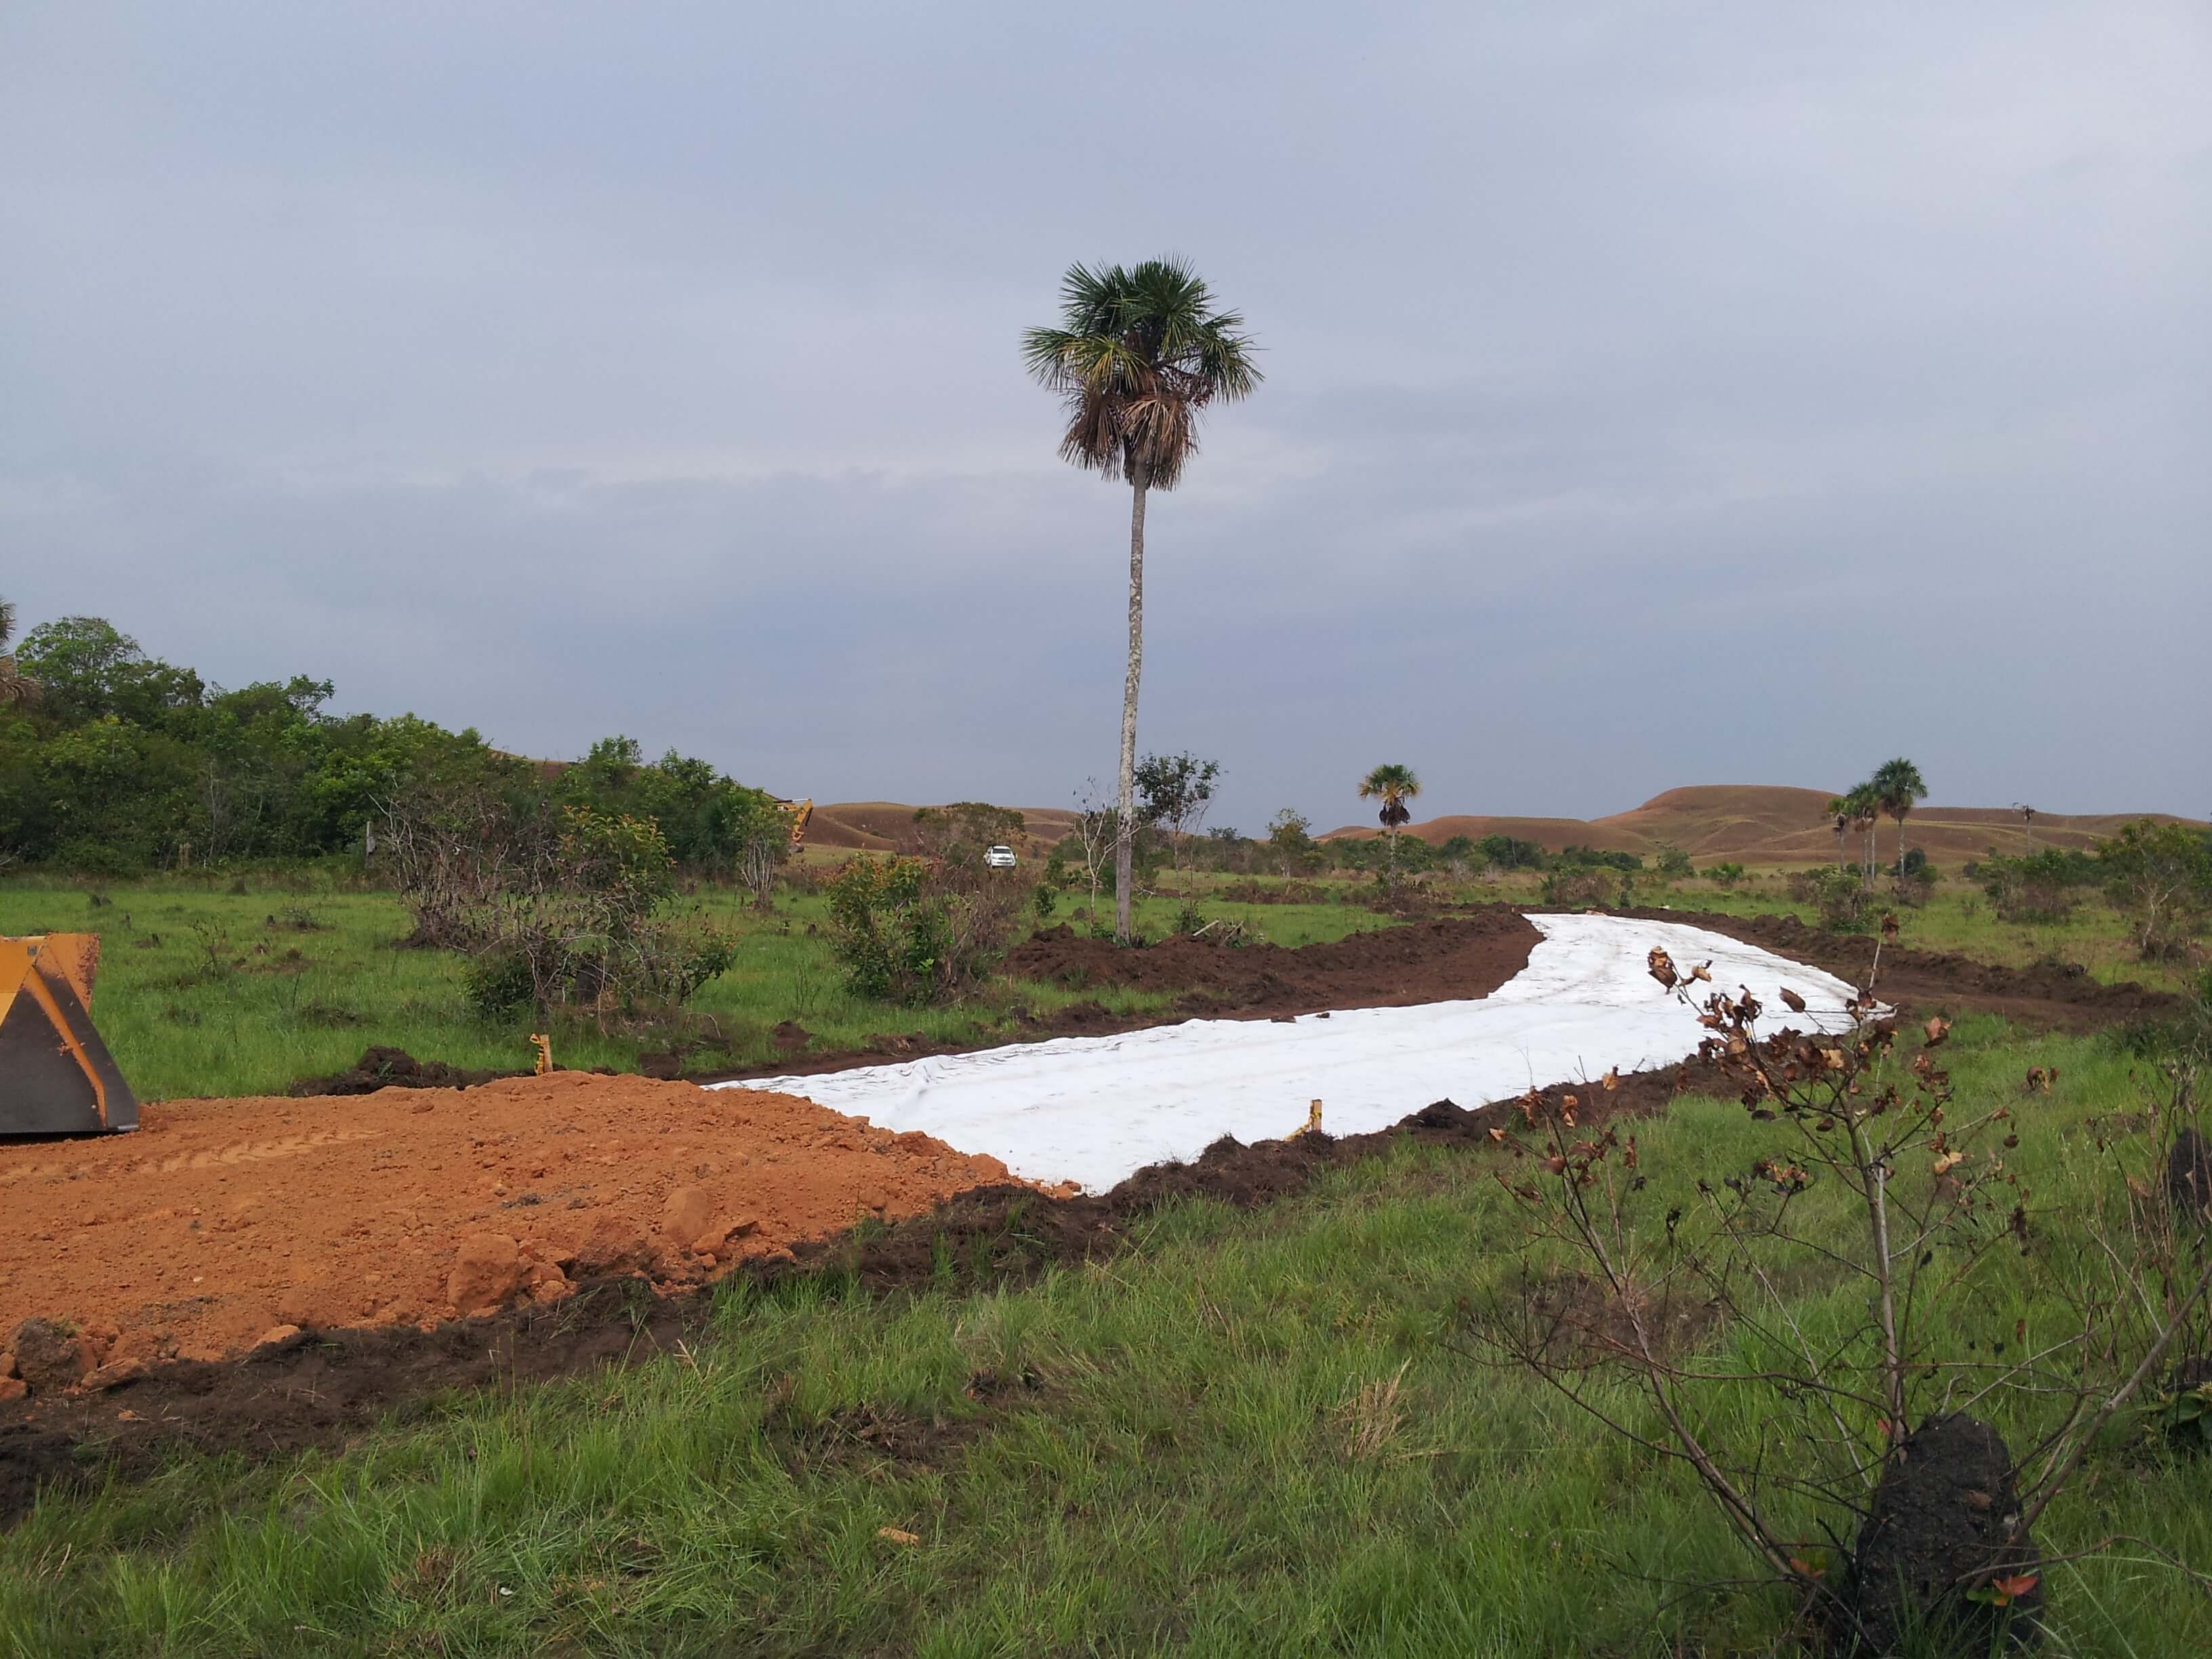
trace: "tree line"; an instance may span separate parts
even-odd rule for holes
[[[106,619],[76,615],[30,629],[11,655],[0,655],[0,862],[107,876],[348,854],[366,856],[392,820],[428,799],[473,794],[519,808],[574,806],[653,820],[678,866],[708,873],[741,875],[750,851],[780,843],[785,820],[773,796],[738,783],[708,763],[671,751],[651,763],[631,738],[606,738],[572,764],[535,762],[495,749],[474,727],[453,731],[413,715],[334,714],[332,682],[302,675],[226,690],[188,668],[160,660]],[[0,602],[0,651],[13,635],[14,609]]]

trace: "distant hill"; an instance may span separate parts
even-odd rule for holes
[[[1555,852],[1570,844],[1650,855],[1663,842],[1680,847],[1700,865],[1731,860],[1749,864],[1810,864],[1836,857],[1836,842],[1826,805],[1835,792],[1777,786],[1697,786],[1668,790],[1632,810],[1593,820],[1498,816],[1447,816],[1407,826],[1407,832],[1436,845],[1462,834],[1475,839],[1496,833],[1528,841]],[[1955,864],[1995,850],[2009,855],[2042,847],[2086,848],[2139,817],[2181,822],[2166,814],[2036,815],[2032,839],[2017,812],[2007,808],[1920,805],[1906,820],[1906,843],[1923,848],[1932,861]],[[1352,825],[1329,833],[1333,836],[1370,836],[1382,833],[1374,826]],[[1893,843],[1896,826],[1885,817],[1878,836],[1885,858]]]

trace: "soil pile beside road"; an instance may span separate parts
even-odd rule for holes
[[[258,1097],[155,1103],[137,1133],[103,1139],[8,1146],[0,1158],[0,1211],[8,1217],[9,1248],[0,1257],[0,1348],[27,1318],[61,1321],[89,1339],[97,1364],[216,1358],[250,1347],[276,1328],[418,1323],[523,1302],[556,1303],[580,1279],[640,1273],[664,1287],[694,1285],[864,1221],[915,1216],[960,1191],[1009,1181],[998,1159],[962,1154],[921,1133],[895,1134],[793,1097],[624,1077],[559,1073],[455,1090],[392,1089],[352,1098]]]

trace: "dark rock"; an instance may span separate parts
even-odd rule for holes
[[[84,1336],[72,1329],[40,1317],[23,1321],[12,1337],[16,1371],[33,1395],[47,1395],[79,1385],[94,1366],[94,1359]]]
[[[2033,1646],[2040,1637],[2041,1559],[2030,1536],[2012,1537],[2021,1513],[2009,1450],[1993,1427],[1962,1413],[1929,1418],[1893,1450],[1863,1525],[1832,1620],[1836,1648],[1844,1653],[1894,1654],[1910,1638],[1915,1654],[1979,1656]],[[1989,1585],[1999,1578],[2032,1581],[2000,1606]]]
[[[2184,1127],[2176,1137],[2168,1152],[2166,1174],[2166,1188],[2168,1202],[2176,1215],[2203,1224],[2212,1220],[2212,1142],[2193,1127]]]

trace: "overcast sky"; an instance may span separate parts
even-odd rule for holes
[[[1065,266],[1181,252],[1249,323],[1268,377],[1255,398],[1212,415],[1184,486],[1152,501],[1141,746],[1218,757],[1229,783],[1217,820],[1254,830],[1286,803],[1328,826],[1363,816],[1352,787],[1377,761],[1413,765],[1431,811],[1601,815],[1686,782],[1850,783],[1894,752],[1918,759],[1939,802],[2206,813],[2212,793],[2212,11],[2200,0],[1875,3],[1009,4],[105,3],[18,0],[0,8],[0,586],[24,623],[88,611],[227,685],[305,672],[336,680],[338,706],[475,725],[505,748],[562,757],[615,731],[697,754],[781,794],[1055,805],[1114,765],[1121,692],[1127,495],[1056,459],[1057,405],[1023,376],[1019,331],[1052,319]]]

